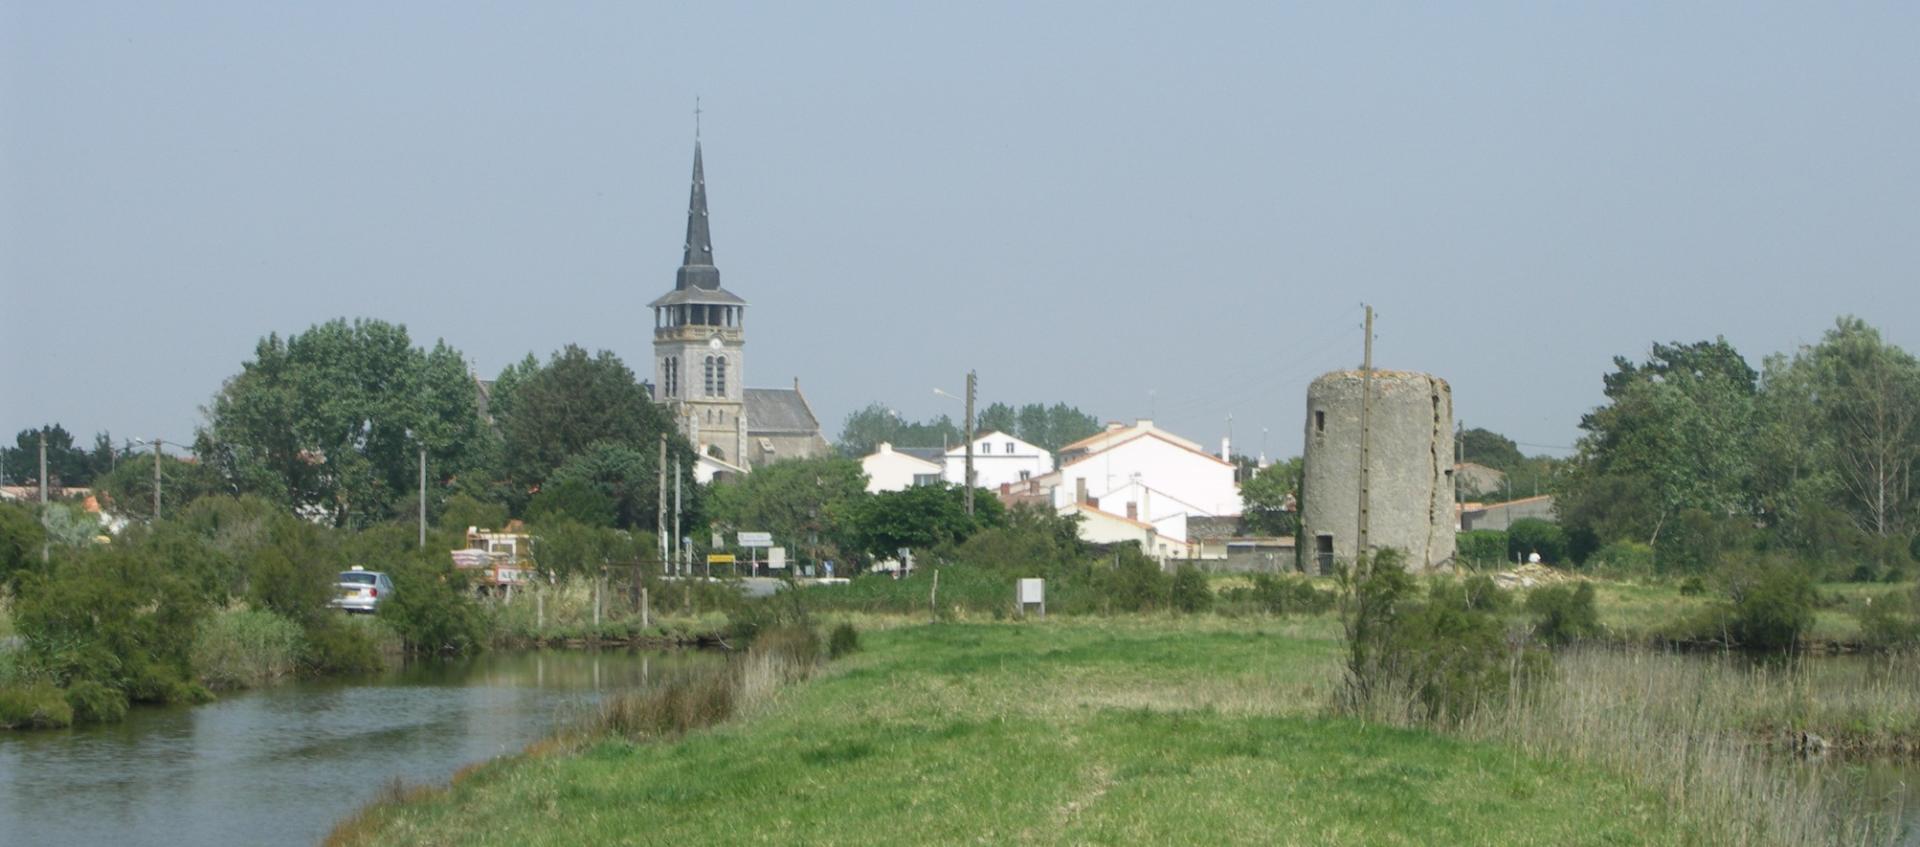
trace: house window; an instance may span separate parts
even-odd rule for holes
[[[990,442],[982,442],[979,446],[979,453],[991,454],[991,449]]]
[[[1005,453],[1010,455],[1015,452],[1015,444],[1009,441],[1005,446]]]
[[[1028,481],[1032,473],[1028,470],[1021,470],[1019,473],[1019,479],[1022,481]]]

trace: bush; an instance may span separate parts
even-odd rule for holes
[[[1135,612],[1166,608],[1170,603],[1171,580],[1155,561],[1140,552],[1136,545],[1127,544],[1116,547],[1114,564],[1105,568],[1096,568],[1093,581],[1102,606],[1108,611]]]
[[[1510,561],[1508,532],[1499,530],[1474,530],[1456,534],[1456,558],[1468,567],[1477,568],[1499,567]]]
[[[316,673],[358,674],[378,671],[386,666],[388,654],[404,652],[404,641],[380,618],[341,618],[335,617],[308,628],[304,634],[305,648],[301,658],[309,670]]]
[[[1445,578],[1436,578],[1429,584],[1429,601],[1464,611],[1498,613],[1510,608],[1512,604],[1511,594],[1497,585],[1491,578],[1485,575],[1475,575],[1461,581]]]
[[[1276,576],[1264,573],[1254,573],[1252,577],[1251,598],[1262,610],[1270,614],[1320,614],[1332,608],[1337,599],[1333,592],[1316,589],[1308,578],[1300,576]]]
[[[860,647],[858,630],[849,623],[842,622],[838,624],[831,630],[828,641],[828,656],[832,659],[837,659],[858,651]]]
[[[1170,584],[1170,597],[1173,607],[1184,613],[1194,614],[1207,611],[1212,608],[1215,599],[1204,574],[1191,564],[1183,564],[1176,571]]]
[[[0,689],[0,729],[56,728],[70,726],[73,722],[73,709],[59,688],[48,683],[42,682],[29,685]]]
[[[453,569],[449,560],[427,562],[413,559],[404,561],[389,572],[395,584],[392,596],[383,598],[377,608],[379,618],[393,628],[410,652],[452,654],[472,652],[484,648],[487,623],[466,584],[465,575]]]
[[[192,650],[193,666],[199,679],[212,688],[242,688],[260,685],[292,674],[299,664],[305,641],[301,626],[284,617],[265,610],[227,610],[204,619],[200,624]]]
[[[1920,643],[1920,591],[1917,587],[1912,593],[1892,593],[1876,598],[1869,598],[1864,606],[1855,612],[1862,631],[1862,640],[1872,647],[1887,649],[1906,647]]]
[[[73,721],[79,723],[113,723],[124,719],[129,706],[126,696],[119,691],[90,680],[84,680],[71,685],[66,693],[66,700],[71,708]]]
[[[1507,531],[1508,545],[1507,552],[1510,559],[1524,562],[1529,560],[1531,554],[1538,553],[1544,563],[1564,565],[1568,563],[1568,544],[1564,531],[1556,524],[1537,518],[1523,518],[1512,523]]]
[[[1585,562],[1589,568],[1620,576],[1645,576],[1655,573],[1655,550],[1649,545],[1631,541],[1618,541],[1606,545],[1589,556]]]
[[[1678,591],[1682,596],[1699,596],[1705,593],[1706,589],[1704,580],[1696,575],[1684,578],[1679,584]]]
[[[1342,620],[1348,655],[1342,706],[1364,717],[1452,723],[1507,695],[1517,683],[1511,669],[1526,671],[1522,678],[1530,678],[1544,667],[1544,659],[1506,642],[1500,620],[1490,612],[1448,600],[1466,597],[1464,591],[1441,586],[1439,599],[1421,603],[1415,598],[1415,583],[1402,566],[1402,553],[1390,549],[1361,559],[1338,574],[1342,590]]]
[[[1728,568],[1724,576],[1731,603],[1724,613],[1722,629],[1731,640],[1748,649],[1768,651],[1783,651],[1791,649],[1812,625],[1817,598],[1811,581],[1804,572],[1783,561],[1769,561],[1757,565]]]
[[[1594,601],[1595,593],[1591,583],[1581,582],[1577,587],[1557,586],[1546,586],[1534,589],[1527,597],[1526,609],[1534,620],[1536,637],[1547,644],[1562,645],[1594,637],[1601,633]]]

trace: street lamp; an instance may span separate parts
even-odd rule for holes
[[[137,438],[133,439],[134,443],[148,445],[153,448],[154,467],[153,490],[153,518],[156,522],[161,517],[161,500],[162,490],[161,467],[162,451],[163,445],[171,444],[184,450],[191,449],[189,446],[165,440],[156,436],[150,440]]]
[[[965,487],[964,492],[966,514],[971,518],[974,513],[973,503],[975,479],[974,468],[974,437],[973,400],[976,389],[976,377],[973,371],[967,373],[966,394],[964,399],[951,394],[937,387],[932,390],[936,395],[963,402],[965,409]]]

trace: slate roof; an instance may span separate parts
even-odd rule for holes
[[[936,447],[904,447],[894,446],[894,452],[906,455],[936,464],[942,464],[944,460],[945,449]]]
[[[764,389],[746,388],[744,392],[744,405],[750,436],[769,433],[788,434],[818,434],[820,425],[798,389]]]

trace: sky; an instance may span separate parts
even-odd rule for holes
[[[1237,453],[1298,454],[1307,384],[1317,373],[1360,364],[1362,302],[1376,307],[1376,365],[1433,373],[1451,382],[1458,418],[1511,436],[1528,452],[1565,453],[1615,356],[1644,357],[1653,342],[1726,338],[1751,360],[1816,342],[1839,314],[1858,314],[1910,352],[1920,344],[1920,4],[1721,3],[1461,4],[1117,3],[53,3],[0,1],[0,433],[57,421],[75,433],[190,441],[208,403],[267,333],[291,334],[338,316],[397,321],[423,346],[444,338],[488,378],[512,361],[572,344],[614,351],[644,376],[651,363],[651,300],[671,288],[680,261],[698,97],[717,264],[726,287],[748,299],[746,384],[802,387],[830,439],[850,412],[877,401],[912,419],[952,413],[967,370],[978,371],[981,402],[1067,402],[1105,419],[1147,418],[1208,445],[1232,430]]]

